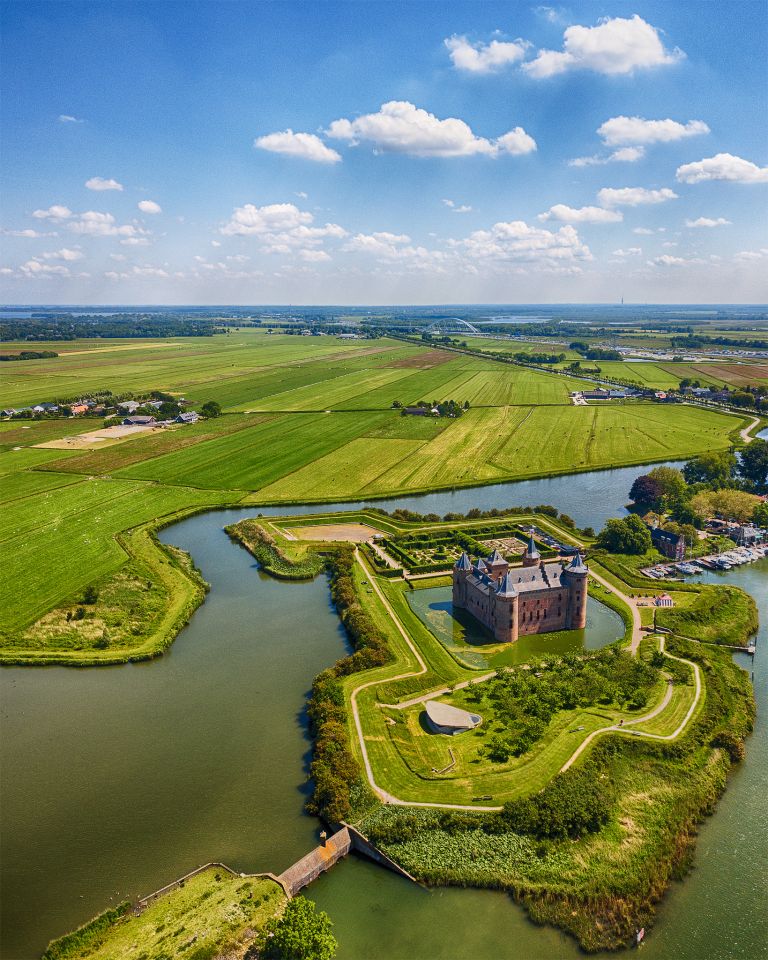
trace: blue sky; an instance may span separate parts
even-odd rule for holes
[[[1,299],[13,303],[383,303],[588,301],[765,302],[768,271],[768,9],[762,1],[587,3],[553,6],[522,3],[354,2],[101,2],[6,3],[3,8],[2,221]]]

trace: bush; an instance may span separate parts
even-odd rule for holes
[[[271,960],[331,960],[335,955],[338,944],[331,932],[331,921],[326,913],[316,911],[315,903],[302,896],[297,896],[289,901],[281,917],[269,921],[256,949],[250,948],[247,954],[248,958],[262,957]]]

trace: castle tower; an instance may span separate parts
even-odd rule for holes
[[[533,532],[531,529],[527,547],[522,559],[522,563],[524,567],[540,566],[541,557],[535,542]]]
[[[501,642],[515,642],[518,638],[518,592],[515,586],[513,576],[508,570],[500,579],[497,584],[493,596],[493,612],[492,625],[495,639]]]
[[[572,561],[563,569],[562,580],[569,588],[569,629],[582,629],[586,626],[588,573],[588,568],[582,559],[581,554],[577,552]]]
[[[488,572],[492,579],[498,581],[508,570],[510,566],[498,549],[494,549],[490,556],[486,559],[485,563]]]
[[[455,564],[453,570],[452,595],[452,599],[454,607],[462,607],[466,606],[466,578],[472,570],[472,565],[469,557],[467,553],[463,552]]]

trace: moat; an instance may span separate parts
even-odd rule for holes
[[[2,956],[14,960],[38,956],[46,942],[119,900],[144,894],[205,860],[220,859],[243,871],[281,870],[315,844],[317,822],[302,813],[309,746],[302,712],[312,676],[339,656],[346,644],[322,577],[311,583],[281,583],[259,574],[251,557],[228,540],[221,527],[248,514],[317,512],[318,506],[275,510],[229,510],[200,515],[164,531],[162,539],[190,551],[213,589],[168,654],[153,662],[94,670],[5,668],[0,675],[6,735],[1,746],[6,777],[2,786],[4,925]],[[756,658],[738,660],[755,674],[758,721],[743,767],[736,771],[714,817],[703,825],[693,873],[667,896],[644,952],[652,958],[755,958],[765,955],[768,925],[764,894],[768,856],[764,786],[768,771],[768,746],[764,716],[768,703],[768,560],[724,574],[706,574],[707,579],[736,583],[751,592],[760,607],[761,627]],[[369,863],[350,858],[314,884],[308,893],[334,920],[340,958],[501,957],[550,960],[581,955],[572,940],[552,929],[534,927],[506,895],[472,890],[424,891]],[[381,506],[441,511],[551,502],[583,525],[601,526],[608,516],[620,514],[636,468],[401,499]]]

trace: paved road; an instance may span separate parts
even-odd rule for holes
[[[612,583],[590,568],[589,575],[594,579],[600,583],[629,607],[632,615],[633,624],[632,633],[629,649],[633,655],[637,655],[640,643],[643,638],[642,625],[640,611],[637,605],[636,599],[625,594],[616,588]]]
[[[749,443],[755,438],[751,436],[751,433],[761,422],[760,418],[755,418],[749,425],[740,431],[740,435],[744,442]]]

